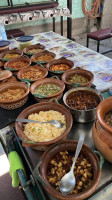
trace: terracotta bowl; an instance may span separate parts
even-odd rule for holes
[[[41,56],[47,55],[46,54],[51,56],[53,61],[56,56],[56,54],[52,52],[46,50],[42,52],[36,54],[31,57],[31,61],[38,64],[38,63],[43,64],[45,64],[49,62],[45,60],[41,60],[37,61],[35,59],[40,57]]]
[[[66,71],[62,76],[62,79],[66,85],[68,89],[70,89],[76,87],[91,87],[91,85],[94,79],[94,77],[93,73],[92,73],[89,71],[81,69],[74,69]],[[76,83],[71,83],[69,82],[70,78],[74,76],[76,74],[80,76],[84,77],[88,79],[88,82],[83,84],[79,83],[78,84]]]
[[[24,89],[25,93],[19,98],[15,100],[0,100],[0,107],[5,108],[3,109],[7,109],[9,110],[18,108],[24,105],[26,102],[28,98],[29,89],[25,83],[15,82],[13,83],[7,83],[1,86],[0,89],[0,94],[1,94],[9,89],[18,89],[16,88]]]
[[[1,61],[0,62],[0,68],[4,66],[5,62]]]
[[[66,118],[66,122],[67,126],[65,130],[60,136],[53,140],[46,142],[40,142],[33,144],[35,143],[30,143],[29,139],[25,136],[23,132],[24,124],[25,123],[17,122],[15,124],[15,128],[17,133],[21,140],[23,140],[24,137],[28,142],[29,143],[22,142],[22,145],[26,147],[31,147],[37,150],[43,151],[47,149],[47,148],[53,144],[58,142],[62,140],[66,137],[70,130],[72,126],[73,120],[72,121],[72,116],[69,110],[65,107],[60,104],[58,104],[51,102],[53,103],[41,103],[35,104],[27,108],[21,112],[17,119],[22,118],[27,119],[30,114],[35,113],[39,113],[39,111],[47,111],[52,110],[61,112]]]
[[[11,77],[12,76],[12,72],[8,70],[1,70],[0,73],[0,81],[2,81]]]
[[[72,69],[74,65],[74,63],[70,60],[67,59],[63,57],[59,59],[56,59],[48,63],[47,63],[46,67],[51,75],[51,76],[55,75],[59,77],[60,79],[62,76],[63,73],[64,75],[64,71],[57,71],[59,72],[55,71],[55,72],[50,70],[50,68],[52,65],[65,64],[69,66],[69,69]]]
[[[33,66],[25,68],[20,70],[17,74],[18,79],[22,81],[22,74],[27,73],[25,72],[30,72],[31,70],[31,69],[35,68],[33,69],[37,69],[41,71],[42,71],[43,74],[42,77],[31,79],[28,80],[27,78],[27,81],[32,82],[34,82],[41,79],[46,77],[48,74],[48,72],[46,68],[42,67],[37,65],[38,66]],[[24,80],[26,80],[25,78]]]
[[[58,100],[60,100],[61,96],[62,97],[64,89],[65,89],[65,85],[63,81],[59,80],[58,80],[55,78],[50,79],[52,78],[43,78],[45,79],[41,79],[32,84],[31,88],[30,89],[32,96],[33,94],[37,102],[47,102],[52,99],[54,98]],[[44,84],[44,85],[47,84],[54,84],[60,87],[61,89],[60,91],[54,94],[44,98],[39,98],[38,96],[34,95],[35,89],[39,87],[41,85]]]
[[[96,113],[97,118],[97,122],[96,120],[93,126],[92,133],[92,134],[95,145],[100,152],[102,153],[105,158],[106,159],[110,162],[112,163],[112,127],[111,127],[105,123],[104,118],[105,114],[110,111],[112,110],[112,97],[110,97],[104,100],[98,105]]]
[[[79,200],[84,199],[90,196],[96,189],[100,181],[101,175],[101,170],[99,166],[99,160],[97,156],[93,153],[87,145],[83,145],[81,152],[81,153],[86,159],[87,157],[89,161],[92,165],[93,169],[93,180],[88,188],[84,190],[84,191],[77,194],[63,194],[60,192],[54,189],[49,182],[47,176],[47,172],[48,166],[50,162],[55,156],[57,153],[65,151],[73,151],[75,155],[76,145],[77,147],[77,141],[66,140],[64,141],[60,141],[59,143],[55,144],[46,150],[42,156],[41,160],[40,169],[40,174],[39,178],[41,179],[41,183],[43,183],[45,190],[57,199],[66,200]],[[38,166],[39,168],[39,165]]]
[[[31,61],[28,57],[24,56],[22,57],[21,57],[13,59],[10,60],[5,63],[4,68],[9,70],[12,71],[16,72],[22,69],[30,66],[31,62]],[[26,63],[25,64],[24,66],[20,66],[15,69],[12,64],[16,63],[20,62],[18,61],[22,61]]]
[[[0,60],[5,61],[7,61],[13,59],[15,58],[7,59],[9,58],[5,58],[3,57],[7,54],[18,54],[18,57],[17,58],[21,57],[23,53],[18,49],[12,49],[14,50],[10,50],[4,51],[4,52],[0,54]]]
[[[38,49],[36,50],[41,49],[43,51],[45,48],[46,47],[40,44],[34,44],[36,45],[31,45],[26,47],[26,48],[23,49],[23,53],[29,55],[33,55],[37,53],[31,53],[27,51],[34,49]],[[38,51],[38,53],[39,53],[39,52]]]

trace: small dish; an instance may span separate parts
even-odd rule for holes
[[[23,49],[23,53],[27,55],[30,55],[31,56],[41,52],[44,51],[45,48],[46,47],[40,44],[34,44],[36,45],[31,45],[26,47],[26,48]],[[35,50],[35,52],[32,51]],[[38,52],[36,52],[37,50]],[[40,50],[41,51],[39,51],[39,50]],[[31,51],[33,52],[30,52]]]
[[[11,77],[12,76],[12,72],[8,70],[1,70],[0,73],[0,81],[4,81],[3,80]]]
[[[4,51],[3,53],[0,54],[0,60],[2,60],[2,61],[8,61],[8,60],[14,59],[14,58],[18,58],[21,57],[23,53],[19,49],[13,49],[13,50]],[[6,56],[9,56],[10,58],[7,58]],[[11,56],[13,56],[11,57]],[[16,56],[16,57],[15,57]],[[5,57],[6,57],[6,58]]]

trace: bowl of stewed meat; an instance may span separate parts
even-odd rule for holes
[[[63,176],[70,171],[75,153],[77,144],[77,141],[65,140],[53,145],[45,151],[41,159],[41,162],[38,163],[38,171],[40,172],[40,176],[41,182],[44,186],[46,191],[51,194],[51,195],[57,199],[66,200],[74,200],[72,199],[79,200],[84,199],[91,195],[96,189],[99,183],[101,176],[101,170],[99,166],[99,160],[97,156],[91,151],[87,145],[83,145],[82,149],[77,159],[76,163],[74,167],[74,174],[76,178],[76,183],[74,189],[68,194],[62,194],[60,191],[59,187],[60,181]]]
[[[101,94],[97,90],[90,88],[84,87],[81,87],[77,88],[71,89],[64,94],[63,99],[63,100],[65,104],[71,111],[73,115],[75,121],[83,123],[89,122],[94,120],[96,116],[96,109],[98,105],[102,100],[103,98]]]

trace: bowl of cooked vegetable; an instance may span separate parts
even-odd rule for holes
[[[37,123],[31,122],[25,123],[17,121],[16,120],[15,127],[17,134],[22,141],[22,145],[26,147],[31,147],[37,150],[43,151],[53,144],[58,142],[66,138],[72,126],[73,120],[72,121],[72,116],[69,110],[64,106],[63,105],[52,102],[48,103],[49,102],[45,102],[41,103],[38,103],[28,107],[21,112],[17,118],[18,120],[22,118],[23,119],[38,120],[36,121],[42,122],[46,122],[48,123]],[[48,122],[51,121],[52,120],[56,120],[63,124],[62,127],[57,127]]]
[[[51,100],[52,99],[60,100],[63,94],[64,88],[65,90],[65,86],[64,82],[55,78],[43,78],[45,79],[41,79],[37,81],[32,84],[30,89],[31,93],[38,102],[46,102]]]
[[[17,74],[18,79],[22,81],[23,82],[31,82],[31,83],[43,78],[45,78],[48,74],[48,70],[46,68],[36,65],[35,66],[31,66],[20,70]]]
[[[65,74],[63,73],[73,68],[74,64],[71,60],[65,59],[67,58],[61,57],[63,58],[56,59],[52,61],[47,63],[46,67],[51,75],[51,76],[55,75],[59,77],[60,79],[62,75],[63,74]]]
[[[5,61],[11,60],[12,59],[21,57],[23,53],[18,49],[15,49],[11,50],[5,51],[0,54],[0,60]]]
[[[78,88],[73,88],[69,90],[64,94],[63,99],[64,102],[66,106],[70,109],[72,114],[73,114],[74,121],[80,122],[82,123],[86,123],[94,120],[96,116],[96,109],[98,105],[103,99],[103,98],[100,92],[95,89],[84,87],[76,87]]]
[[[30,66],[31,62],[31,61],[28,57],[24,56],[17,58],[15,58],[6,62],[4,66],[4,68],[13,72],[15,72],[19,71],[19,70]]]
[[[26,103],[27,99],[28,99],[29,89],[27,85],[27,84],[19,82],[15,82],[11,83],[7,83],[3,85],[1,85],[0,90],[0,107],[2,107],[2,108],[10,110],[18,108],[22,106]]]
[[[93,73],[89,72],[91,71],[80,69],[72,69],[67,71],[62,75],[62,79],[66,85],[68,89],[79,87],[91,87],[91,85],[94,79],[94,77]]]
[[[64,175],[70,171],[75,153],[77,145],[77,141],[67,140],[63,141],[61,141],[53,145],[46,150],[43,154],[37,165],[37,166],[34,171],[34,173],[37,178],[41,183],[47,192],[51,195],[57,199],[64,200],[81,200],[86,198],[90,196],[97,188],[101,178],[101,172],[102,166],[104,161],[102,155],[100,161],[99,159],[96,154],[96,153],[100,153],[98,152],[94,153],[87,145],[83,144],[81,151],[76,161],[73,172],[76,178],[76,182],[75,186],[71,192],[69,194],[65,194],[61,193],[60,188],[59,190],[60,181]],[[36,176],[37,172],[38,170],[38,176]]]
[[[27,55],[30,55],[31,56],[41,52],[45,50],[45,46],[42,45],[38,43],[38,44],[27,46],[27,47],[23,49],[23,53]]]

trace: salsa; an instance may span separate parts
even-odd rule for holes
[[[17,70],[27,67],[28,63],[29,62],[23,61],[18,61],[20,60],[16,61],[15,61],[7,64],[7,68],[11,68]]]
[[[13,55],[11,52],[10,54],[6,54],[3,58],[7,59],[11,59],[16,58],[20,56],[20,54],[13,53]]]
[[[62,89],[60,87],[54,84],[44,84],[40,85],[35,91],[35,94],[43,95],[47,96],[52,95],[57,93]]]
[[[27,53],[33,53],[34,54],[39,53],[43,51],[43,49],[40,49],[35,48],[27,50]]]
[[[96,108],[99,103],[100,103],[100,99],[99,96],[92,92],[84,90],[85,91],[81,90],[80,90],[73,92],[68,95],[66,101],[67,104],[70,108],[78,110],[87,110],[91,109]]]
[[[48,62],[54,59],[51,55],[46,54],[38,57],[36,57],[34,59],[34,61],[41,61]]]
[[[34,68],[30,68],[32,69],[29,69],[29,71],[25,72],[22,73],[21,78],[24,79],[28,79],[33,80],[43,77],[44,73],[42,70]]]
[[[18,89],[8,89],[0,94],[0,101],[9,101],[12,100],[10,101],[15,100],[19,98],[25,94],[25,93],[24,89],[16,88]]]
[[[88,79],[83,76],[76,74],[74,76],[70,77],[71,78],[67,81],[70,83],[79,83],[83,84],[88,82]]]

